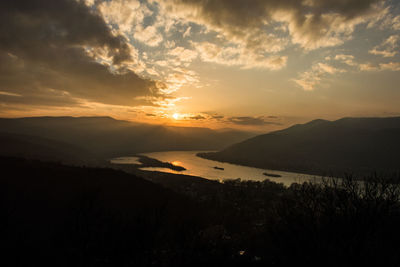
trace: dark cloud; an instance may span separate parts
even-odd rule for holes
[[[212,118],[219,120],[219,119],[223,119],[225,117],[222,115],[213,115]]]
[[[240,117],[232,117],[228,118],[228,121],[235,124],[240,125],[256,126],[269,125],[280,125],[279,123],[275,122],[268,121],[263,117],[257,117],[244,116]]]
[[[0,4],[0,90],[20,95],[22,97],[12,97],[1,96],[0,101],[5,102],[17,102],[35,105],[57,105],[77,103],[77,98],[108,104],[127,105],[136,105],[147,100],[137,100],[159,95],[156,83],[150,80],[144,79],[125,67],[133,61],[131,49],[123,37],[113,34],[104,21],[97,13],[85,5],[83,1],[71,0],[2,0]],[[96,61],[92,54],[88,53],[86,48],[102,50],[110,60],[111,67]]]
[[[348,34],[352,31],[345,27],[346,23],[355,24],[362,22],[362,17],[371,13],[374,8],[374,4],[385,1],[383,0],[309,0],[305,1],[297,0],[254,0],[250,1],[246,0],[164,0],[163,3],[176,12],[186,12],[187,18],[207,25],[215,29],[219,29],[227,35],[243,39],[247,46],[265,48],[265,42],[268,42],[269,38],[262,38],[265,34],[264,25],[276,22],[283,22],[287,24],[293,42],[298,43],[302,46],[309,49],[332,45],[336,39]],[[355,18],[359,19],[356,21],[351,21]]]
[[[201,115],[195,115],[197,116],[193,116],[189,117],[189,119],[194,120],[203,120],[207,118]]]

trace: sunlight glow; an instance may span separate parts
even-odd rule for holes
[[[172,161],[171,164],[175,166],[182,166],[182,162],[178,161]]]
[[[173,119],[178,120],[180,118],[180,114],[176,113],[175,112],[172,116]]]

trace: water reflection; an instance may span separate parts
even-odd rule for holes
[[[172,161],[171,164],[175,166],[179,166],[184,167],[182,165],[184,164],[180,161],[176,160],[174,161]]]
[[[201,158],[195,155],[199,152],[205,152],[203,151],[168,151],[166,152],[160,152],[144,153],[143,155],[160,160],[160,161],[167,162],[184,167],[187,170],[181,171],[176,171],[166,168],[151,167],[145,168],[141,168],[142,170],[166,172],[170,173],[192,175],[214,180],[222,181],[228,179],[233,179],[240,178],[244,180],[249,180],[262,181],[266,179],[284,184],[288,186],[293,183],[300,183],[311,180],[316,181],[320,180],[322,178],[316,176],[282,171],[268,170],[218,162]],[[266,173],[279,175],[282,177],[268,177],[263,174]],[[214,168],[217,165],[219,169]]]

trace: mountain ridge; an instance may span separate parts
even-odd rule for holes
[[[217,150],[236,142],[244,140],[254,134],[251,133],[232,130],[221,132],[207,128],[193,127],[179,127],[147,124],[118,120],[111,117],[53,117],[48,116],[44,117],[0,118],[0,132],[9,136],[13,135],[24,135],[24,142],[28,142],[28,135],[31,136],[32,142],[38,143],[39,138],[44,138],[48,140],[67,144],[80,148],[88,152],[85,156],[77,153],[76,157],[89,157],[96,157],[100,159],[106,159],[117,156],[127,156],[138,153],[173,150]],[[22,147],[18,143],[16,147]]]
[[[378,172],[392,172],[400,170],[396,155],[400,150],[400,117],[372,118],[352,118],[348,117],[333,121],[321,120],[314,120],[304,124],[297,124],[285,129],[260,135],[232,145],[227,148],[217,152],[207,153],[201,153],[200,156],[210,159],[261,168],[291,171],[313,174],[341,174],[351,172],[357,173]]]

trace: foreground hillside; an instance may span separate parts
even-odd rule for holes
[[[219,183],[181,175],[165,174],[152,176],[150,172],[146,174],[147,178],[171,188],[176,192],[135,176],[117,170],[74,167],[59,164],[0,157],[0,234],[1,266],[10,266],[183,266],[332,266],[399,266],[400,258],[398,241],[400,237],[400,187],[373,176],[363,187],[348,178],[344,184],[335,183],[330,186],[309,184],[293,185],[289,188],[269,181],[260,182],[233,180]]]
[[[180,236],[185,237],[188,231],[198,231],[205,223],[199,216],[203,213],[194,202],[169,190],[140,178],[116,170],[73,167],[57,164],[0,157],[0,165],[2,173],[0,180],[0,247],[3,256],[0,261],[3,266],[107,266],[126,266],[130,261],[142,266],[149,266],[152,253],[157,253],[169,248],[170,244],[176,251],[185,247],[185,240],[179,240]]]
[[[315,174],[341,174],[346,172],[350,173],[389,172],[395,172],[400,170],[400,166],[398,158],[400,149],[400,116],[391,118],[346,118],[335,121],[317,120],[304,124],[296,125],[286,129],[254,137],[243,142],[236,144],[216,153],[203,153],[199,155],[209,159],[238,164],[270,169],[285,170]]]
[[[0,142],[8,143],[8,151],[12,151],[14,142],[16,151],[23,156],[23,152],[21,148],[21,143],[29,143],[32,148],[26,149],[27,155],[32,156],[35,147],[42,147],[46,151],[50,146],[53,151],[57,150],[59,157],[66,153],[69,159],[70,153],[75,153],[75,157],[86,159],[90,157],[106,158],[116,156],[120,156],[143,152],[174,150],[214,150],[221,149],[233,143],[238,142],[250,137],[250,133],[231,130],[218,131],[205,128],[173,127],[135,123],[117,120],[109,117],[33,117],[29,118],[9,119],[0,119]],[[74,152],[72,148],[79,148],[82,152]],[[11,157],[17,153],[10,153]],[[7,155],[3,149],[3,155]]]

